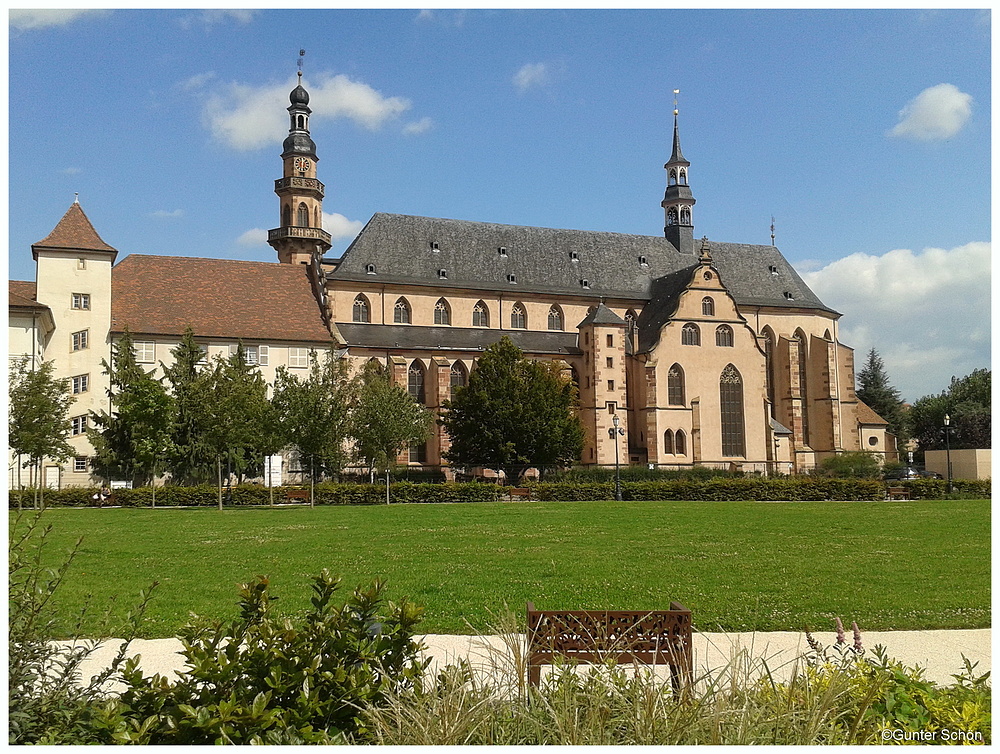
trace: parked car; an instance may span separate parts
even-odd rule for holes
[[[883,477],[885,481],[908,480],[923,478],[934,478],[939,479],[943,478],[941,474],[923,469],[918,469],[912,466],[905,466],[899,468],[888,470]]]

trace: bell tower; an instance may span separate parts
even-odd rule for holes
[[[297,85],[289,95],[290,105],[287,109],[290,117],[290,131],[282,145],[283,177],[275,181],[275,193],[279,196],[280,227],[268,231],[268,243],[277,251],[279,263],[287,264],[308,264],[314,259],[321,258],[331,246],[331,235],[322,229],[322,202],[324,195],[324,186],[316,177],[316,147],[309,133],[309,94],[302,84],[301,59]]]
[[[667,172],[667,186],[662,204],[665,214],[665,238],[681,253],[694,255],[694,244],[692,211],[695,201],[688,184],[688,176],[690,164],[682,155],[680,144],[678,126],[678,113],[676,97],[680,90],[675,90],[674,111],[673,147],[671,157],[663,167]]]

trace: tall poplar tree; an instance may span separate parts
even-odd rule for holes
[[[163,370],[174,400],[175,408],[171,430],[172,450],[168,460],[168,469],[174,481],[183,484],[196,484],[214,480],[216,469],[216,458],[207,438],[211,416],[208,410],[211,371],[207,366],[206,351],[195,342],[193,330],[188,327],[178,345],[171,352],[174,362]]]

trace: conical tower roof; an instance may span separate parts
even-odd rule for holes
[[[117,254],[117,250],[102,240],[87,217],[78,201],[74,201],[63,217],[52,231],[42,240],[32,245],[33,252],[38,247],[47,248],[113,252]]]

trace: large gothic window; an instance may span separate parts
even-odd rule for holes
[[[731,327],[727,325],[719,325],[716,330],[716,345],[723,347],[734,347],[734,333]]]
[[[489,313],[488,308],[483,301],[479,301],[473,309],[472,318],[472,326],[485,328],[489,327]]]
[[[526,329],[527,327],[526,313],[522,304],[518,303],[513,306],[511,313],[511,329]]]
[[[394,323],[398,323],[409,324],[411,321],[411,310],[409,305],[405,298],[399,298],[395,304],[394,309]]]
[[[305,203],[299,203],[297,211],[297,217],[296,224],[300,227],[309,227],[309,216],[308,209]]]
[[[683,430],[678,430],[675,436],[675,454],[681,456],[686,456],[686,437]]]
[[[682,367],[676,363],[671,366],[667,376],[668,396],[668,405],[678,405],[683,406],[685,403],[685,395],[684,372]]]
[[[548,330],[561,331],[564,329],[562,310],[557,305],[553,305],[550,309],[548,315]]]
[[[715,315],[715,309],[713,297],[707,296],[702,299],[702,312],[703,316],[708,316],[710,317]]]
[[[775,401],[775,387],[774,383],[775,377],[774,348],[774,333],[769,327],[765,327],[763,331],[764,348],[766,361],[766,390],[768,398],[772,405],[772,414],[775,409],[774,405]]]
[[[808,445],[809,441],[808,391],[807,379],[808,363],[807,355],[806,334],[800,329],[794,334],[797,342],[799,393],[802,400],[802,424],[803,442]]]
[[[736,457],[745,456],[744,407],[743,402],[743,387],[741,375],[733,364],[728,364],[722,371],[720,379],[720,398],[722,453],[723,457]]]
[[[456,361],[451,368],[450,373],[450,391],[449,396],[452,401],[454,398],[456,387],[465,387],[467,383],[468,374],[465,367],[461,361]]]
[[[370,323],[370,306],[368,300],[363,294],[359,294],[354,301],[353,306],[353,314],[352,318],[353,322],[366,323]]]
[[[683,326],[681,334],[681,341],[682,345],[687,345],[700,346],[700,331],[697,325],[692,323],[688,323]]]
[[[411,364],[408,370],[408,391],[411,397],[417,402],[421,404],[426,404],[424,381],[424,370],[422,364],[415,359]]]
[[[444,298],[438,300],[435,306],[434,317],[434,321],[435,325],[450,325],[451,313],[449,305]]]

